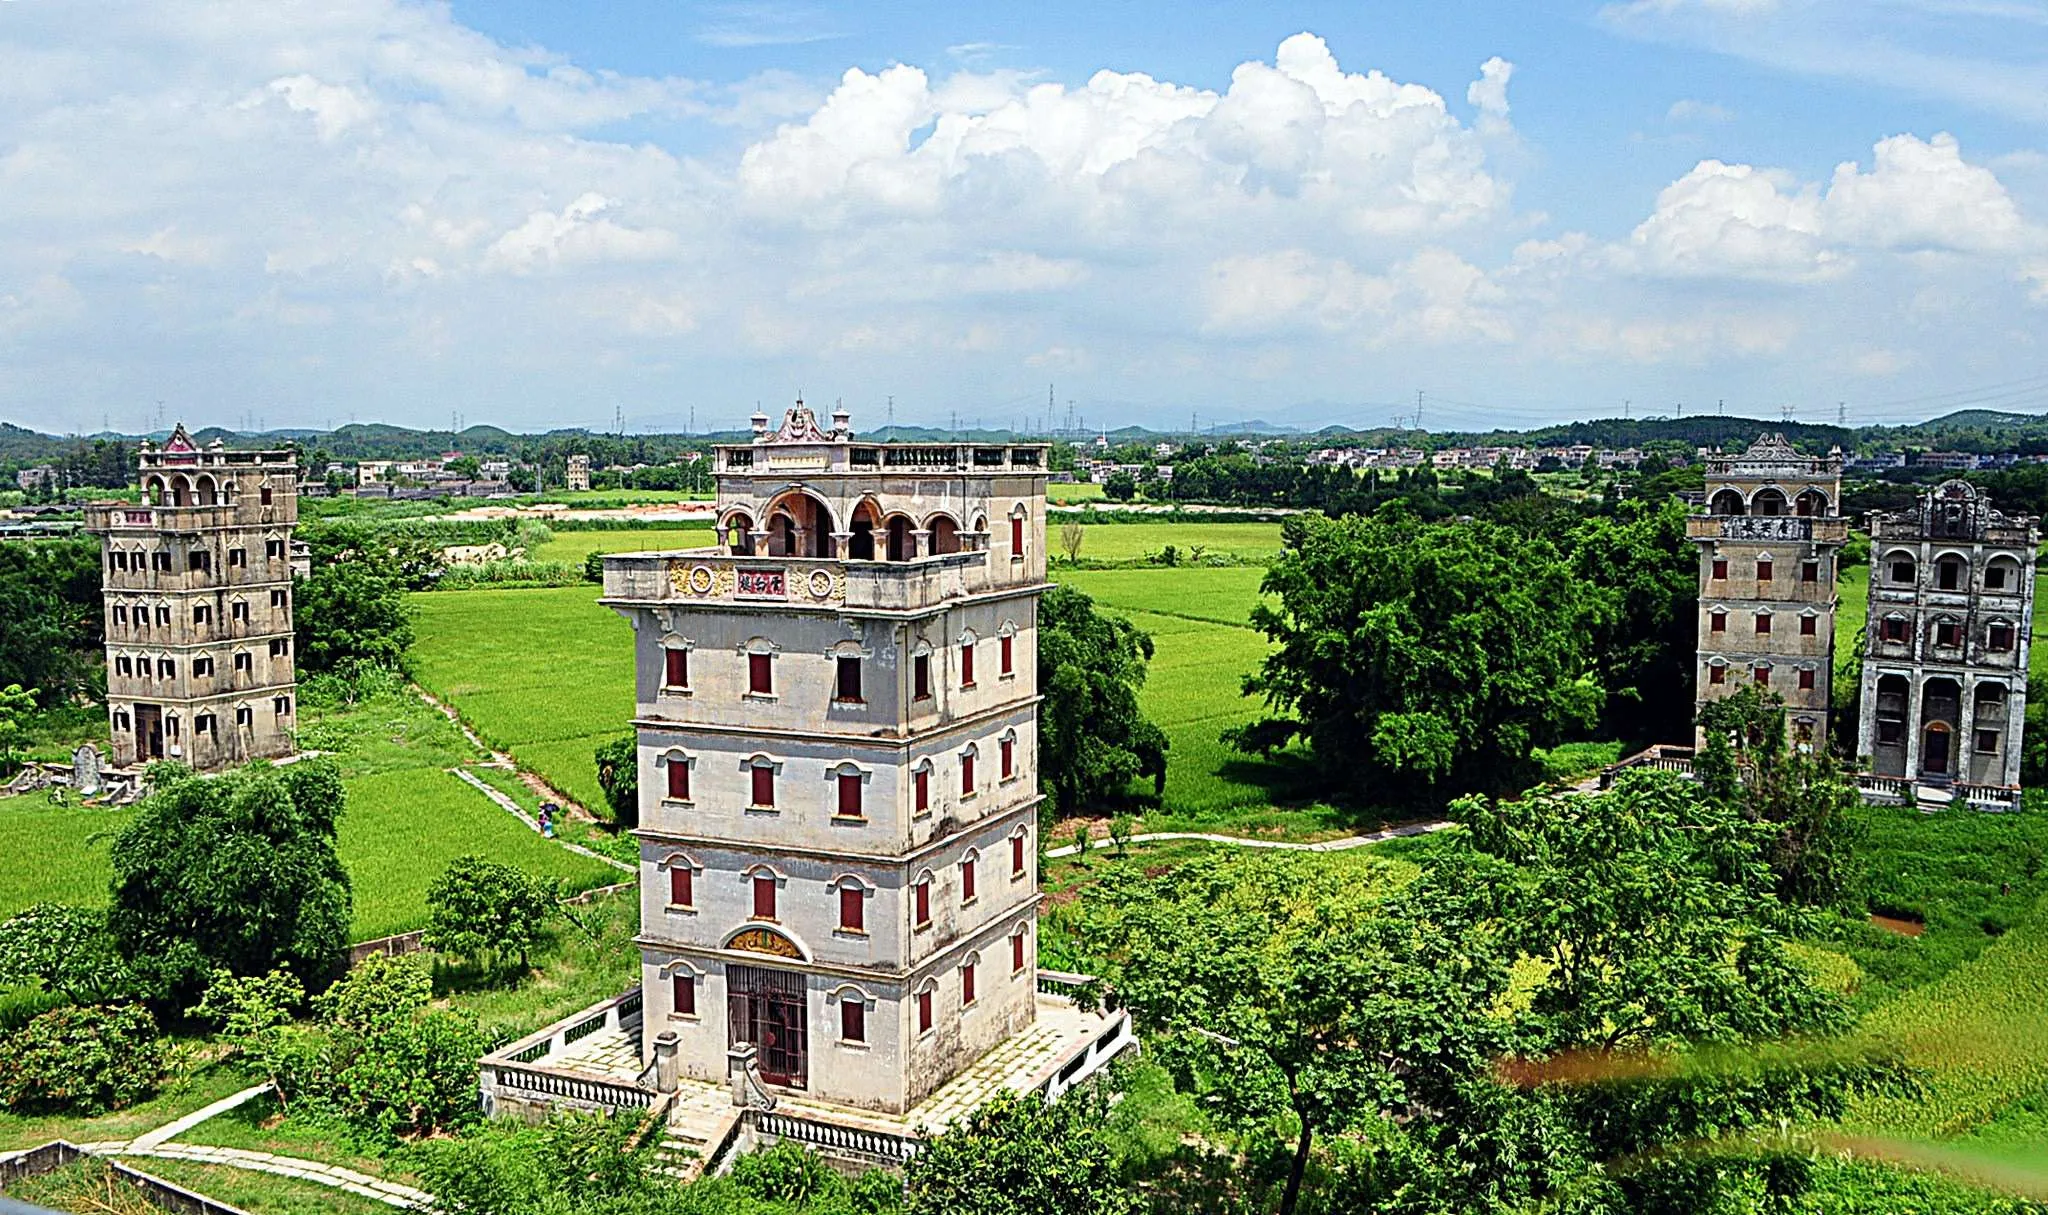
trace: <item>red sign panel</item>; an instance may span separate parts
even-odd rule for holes
[[[752,570],[742,569],[737,572],[737,594],[781,598],[786,596],[785,573],[781,570]]]

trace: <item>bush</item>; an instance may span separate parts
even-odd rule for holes
[[[739,1156],[732,1163],[730,1175],[734,1183],[742,1192],[759,1199],[802,1205],[809,1205],[844,1194],[846,1181],[818,1156],[797,1144],[780,1142],[765,1148]]]
[[[24,1113],[68,1113],[97,1115],[135,1103],[153,1093],[165,1073],[165,1056],[153,1018],[139,1005],[69,1006],[42,1014],[0,1044],[0,1104]]]
[[[500,956],[517,955],[522,973],[527,968],[530,951],[539,942],[543,928],[555,910],[558,895],[552,885],[517,868],[473,854],[454,859],[427,890],[426,900],[431,916],[423,941],[431,949],[475,959],[487,953]]]
[[[612,811],[614,823],[623,830],[638,826],[637,740],[634,734],[629,733],[595,748],[594,757],[598,782]]]

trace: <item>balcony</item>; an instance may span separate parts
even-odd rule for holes
[[[735,557],[721,546],[691,550],[613,555],[605,557],[603,602],[614,606],[703,604],[894,611],[920,611],[990,589],[986,551],[967,551],[897,562],[784,557]]]
[[[911,444],[828,443],[738,445],[717,447],[717,472],[774,476],[779,473],[873,475],[896,473],[1017,472],[1031,475],[1045,472],[1047,446],[1043,445]]]
[[[1695,515],[1687,519],[1687,538],[1697,541],[1716,540],[1762,542],[1812,542],[1825,545],[1839,545],[1846,542],[1848,523],[1846,519],[1790,515]]]
[[[85,511],[87,531],[118,534],[167,532],[187,534],[232,527],[293,526],[296,522],[296,503],[288,496],[267,506],[252,502],[230,502],[213,505],[169,506],[140,503],[108,502],[87,504]]]

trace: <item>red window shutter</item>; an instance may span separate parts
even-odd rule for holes
[[[1819,578],[1819,561],[1807,561],[1802,563],[1801,576],[1802,583],[1817,583]]]
[[[1769,560],[1759,560],[1756,564],[1756,576],[1758,581],[1770,581],[1773,576],[1773,563]]]
[[[917,993],[919,1033],[927,1032],[932,1028],[933,1022],[932,992],[928,991]]]
[[[672,757],[666,762],[667,784],[667,797],[676,800],[690,800],[689,764],[681,759]]]
[[[1005,739],[1000,742],[1000,766],[1002,779],[1008,780],[1013,774],[1014,740]]]
[[[1013,556],[1023,554],[1024,548],[1024,520],[1022,516],[1013,516],[1010,521],[1011,529],[1011,547]]]
[[[1717,611],[1710,615],[1710,631],[1717,633],[1726,632],[1726,613]]]
[[[919,699],[929,698],[931,694],[929,671],[930,667],[928,655],[917,655],[914,660],[914,698]]]
[[[914,774],[915,796],[915,807],[918,812],[923,812],[929,810],[929,769],[921,769]]]
[[[771,656],[766,654],[749,654],[749,692],[756,694],[772,694],[772,683]]]
[[[1022,971],[1026,964],[1026,934],[1020,931],[1011,937],[1012,968],[1014,972]]]
[[[862,778],[857,774],[843,773],[838,776],[838,816],[857,818],[862,817]]]
[[[1798,675],[1798,689],[1803,690],[1813,690],[1815,686],[1815,671],[1808,669],[1801,669]]]
[[[776,879],[770,875],[757,875],[753,880],[753,917],[763,919],[775,919],[777,898]]]
[[[960,863],[961,879],[961,897],[963,902],[973,900],[976,896],[976,865],[973,858],[966,858]]]
[[[1712,684],[1722,684],[1725,680],[1725,666],[1709,666],[1709,682]]]
[[[685,907],[693,905],[693,871],[686,863],[676,861],[670,871],[671,879],[671,904]]]
[[[975,682],[974,661],[974,644],[970,642],[963,642],[961,649],[961,680],[962,686],[973,686]]]
[[[963,1006],[974,1004],[975,998],[975,966],[970,964],[962,967],[961,972],[961,1002]]]
[[[691,1016],[696,1015],[695,978],[689,974],[679,973],[672,978],[675,1011],[678,1015]]]
[[[862,889],[852,886],[841,886],[840,891],[840,929],[848,931],[864,931],[864,911],[865,895]]]
[[[930,881],[926,879],[918,882],[914,889],[914,901],[915,923],[921,925],[930,923]]]
[[[774,775],[772,765],[758,764],[752,768],[752,804],[756,806],[774,806]]]
[[[1770,668],[1766,666],[1759,666],[1754,669],[1754,681],[1761,686],[1768,686],[1770,682]]]
[[[975,790],[974,767],[975,759],[974,754],[970,753],[963,756],[961,763],[962,784],[961,791],[963,797],[972,795]]]
[[[1726,558],[1717,558],[1712,561],[1712,570],[1711,577],[1715,580],[1725,580],[1727,576],[1727,570],[1728,564]]]
[[[842,1039],[852,1042],[865,1042],[865,1006],[860,1000],[846,996],[841,997],[841,1013]]]
[[[1000,673],[1004,675],[1013,674],[1013,636],[1005,635],[1000,638],[999,652],[1000,658]]]
[[[1817,635],[1817,618],[1812,616],[1801,616],[1800,633],[1805,636],[1812,636]]]
[[[1772,630],[1772,619],[1768,613],[1758,613],[1755,617],[1755,632],[1760,635],[1770,634]]]
[[[671,648],[665,651],[665,681],[667,686],[676,687],[683,687],[688,685],[688,650]]]
[[[1025,870],[1025,839],[1023,835],[1012,836],[1010,841],[1011,859],[1011,866],[1013,875],[1021,875]]]

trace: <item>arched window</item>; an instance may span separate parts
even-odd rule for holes
[[[1016,755],[1017,731],[1013,728],[1008,728],[999,738],[999,779],[1004,782],[1014,779],[1017,774]]]
[[[1958,554],[1946,553],[1936,559],[1936,586],[1938,590],[1949,591],[1967,590],[1970,584],[1968,560]]]
[[[1716,607],[1709,610],[1709,628],[1711,633],[1725,633],[1727,628],[1728,611],[1724,608]]]
[[[828,767],[826,775],[833,785],[834,810],[833,817],[840,820],[865,821],[864,800],[865,787],[872,774],[848,760]]]
[[[1018,503],[1012,510],[1010,517],[1010,541],[1011,559],[1020,560],[1026,555],[1026,542],[1028,511],[1024,503]]]
[[[694,896],[697,879],[703,867],[687,854],[678,851],[668,853],[657,862],[657,869],[668,873],[669,883],[668,907],[673,910],[695,910]]]
[[[2021,586],[2021,566],[2013,558],[2001,555],[1990,560],[1986,565],[1983,577],[1984,589],[1991,592],[2017,593]]]
[[[978,744],[970,743],[960,753],[961,798],[965,799],[975,797],[977,788],[975,767],[978,754]]]
[[[978,873],[980,857],[978,849],[968,848],[958,863],[959,875],[959,898],[963,906],[973,903],[978,897]]]
[[[1014,677],[1015,671],[1014,645],[1017,627],[1014,621],[1004,620],[998,631],[999,651],[999,677],[1006,679]]]
[[[1892,585],[1912,585],[1917,578],[1917,562],[1910,550],[1893,550],[1886,558],[1888,579]]]
[[[877,1004],[874,996],[851,984],[844,984],[826,995],[828,1002],[836,1002],[840,1010],[840,1037],[842,1044],[864,1048],[867,1044],[866,1023],[868,1013]]]
[[[1011,969],[1013,975],[1021,974],[1029,967],[1029,922],[1021,921],[1012,927],[1009,937],[1011,952]]]
[[[657,762],[664,772],[664,800],[686,803],[691,801],[691,781],[694,759],[679,748],[671,748],[660,756]]]
[[[1008,838],[1011,872],[1012,880],[1024,878],[1028,874],[1029,830],[1020,823],[1010,834]]]
[[[742,761],[741,766],[749,780],[750,799],[749,808],[755,810],[773,810],[776,806],[776,778],[783,765],[764,754],[757,754]]]
[[[1715,492],[1710,501],[1710,514],[1718,516],[1740,516],[1746,514],[1746,507],[1742,495],[1736,489],[1728,488]]]
[[[1763,516],[1782,516],[1788,513],[1787,501],[1783,492],[1775,488],[1764,488],[1755,492],[1750,499],[1749,511],[1752,515]]]
[[[831,886],[837,901],[838,913],[837,931],[850,934],[866,935],[865,908],[867,900],[873,896],[876,888],[858,875],[849,873],[834,879]]]
[[[976,1004],[978,998],[977,975],[980,958],[978,952],[970,952],[959,963],[960,1003],[963,1012]]]
[[[912,769],[913,803],[914,816],[928,814],[931,809],[931,782],[934,765],[928,756],[918,761]]]
[[[926,523],[931,536],[931,551],[933,555],[958,553],[961,549],[959,524],[949,515],[941,513],[933,516]]]
[[[935,1013],[934,1002],[936,982],[928,976],[914,989],[913,1000],[916,1009],[917,1025],[917,1033],[921,1036],[933,1031],[935,1024]]]
[[[743,875],[751,886],[751,919],[775,922],[778,918],[779,891],[786,879],[774,869],[764,864],[757,864],[743,871]]]
[[[912,884],[912,908],[914,929],[928,928],[931,922],[932,892],[934,876],[931,870],[925,869],[920,871]]]
[[[678,1019],[696,1020],[698,1016],[697,989],[705,975],[686,959],[675,959],[663,965],[659,972],[669,983],[671,1016]]]

